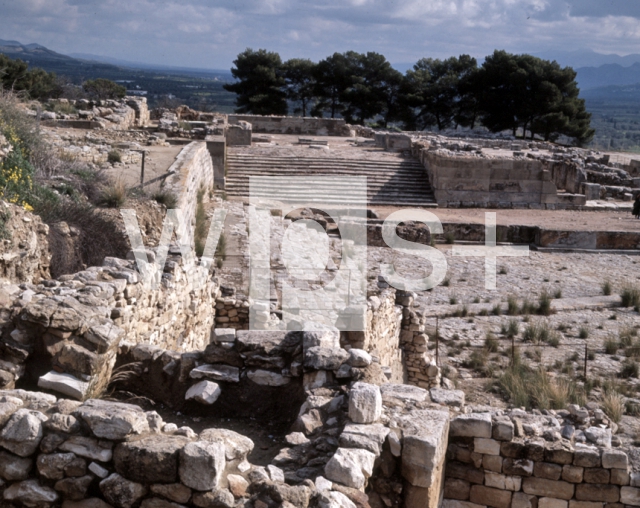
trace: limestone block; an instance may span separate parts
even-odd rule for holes
[[[430,389],[431,400],[436,403],[448,406],[455,407],[460,407],[464,406],[465,400],[465,393],[461,390],[448,390],[436,387]]]
[[[95,399],[89,399],[75,412],[79,417],[86,422],[95,436],[99,438],[114,440],[121,440],[133,435],[148,432],[149,427],[145,412],[140,407],[130,404],[118,403]]]
[[[402,476],[413,485],[425,488],[433,487],[445,458],[449,426],[449,417],[447,412],[441,411],[422,410],[414,411],[409,415],[404,416],[399,419],[398,424],[403,431],[402,456]]]
[[[367,479],[371,476],[375,459],[375,455],[367,450],[338,448],[334,455],[325,466],[325,475],[327,479],[357,489],[363,489],[366,485]]]
[[[458,416],[451,421],[450,432],[452,436],[467,437],[491,438],[492,427],[491,414],[489,413],[471,413]]]
[[[349,357],[349,353],[342,348],[333,349],[316,346],[305,349],[303,364],[305,368],[320,370],[337,370]]]
[[[503,461],[503,457],[499,456],[486,455],[482,457],[482,468],[488,471],[500,473],[502,471]]]
[[[608,450],[603,450],[601,459],[602,461],[602,467],[608,469],[616,468],[619,469],[627,469],[629,464],[627,454],[621,450],[614,450],[610,449]]]
[[[226,464],[225,455],[225,446],[219,442],[214,443],[205,441],[190,442],[180,450],[179,473],[181,483],[195,490],[202,491],[212,490],[217,488]]]
[[[192,370],[189,375],[193,379],[200,379],[205,378],[213,381],[239,383],[239,376],[240,372],[238,368],[222,364],[204,364]]]
[[[178,456],[181,449],[191,440],[183,436],[175,436],[153,435],[142,439],[118,444],[115,449],[113,459],[116,472],[129,479],[141,483],[173,483],[178,481]]]
[[[380,386],[383,401],[385,405],[390,406],[404,405],[407,402],[424,402],[429,396],[429,392],[425,389],[410,385],[388,383]]]
[[[373,453],[378,457],[381,453],[384,442],[390,432],[389,428],[381,424],[361,425],[347,422],[339,439],[340,446],[344,448],[359,448],[367,450]]]
[[[101,462],[109,462],[112,458],[113,455],[111,447],[103,447],[104,441],[99,443],[97,439],[80,436],[74,436],[62,443],[58,448],[62,451],[66,451],[74,453],[79,456]]]
[[[470,492],[470,501],[475,504],[493,507],[494,508],[510,508],[511,502],[512,492],[479,485],[472,485]]]
[[[353,367],[361,368],[369,366],[372,362],[372,358],[370,354],[361,349],[353,348],[349,350],[349,355],[348,364]]]
[[[562,466],[555,464],[543,462],[536,462],[534,466],[534,470],[533,474],[537,477],[544,478],[552,480],[559,480],[562,474]]]
[[[356,423],[374,423],[379,419],[382,413],[382,398],[379,386],[361,382],[354,384],[349,393],[349,408],[348,413],[351,420]]]
[[[32,455],[36,450],[43,436],[43,422],[47,420],[46,416],[38,411],[34,411],[26,409],[20,409],[13,413],[0,434],[0,446],[13,453],[19,456],[24,457]]]
[[[496,488],[502,490],[519,491],[521,486],[522,478],[518,476],[507,476],[502,474],[491,472],[485,472],[485,486]]]
[[[24,405],[23,401],[17,397],[5,396],[0,399],[1,400],[0,405],[0,427],[4,426],[11,416],[15,412]]]
[[[485,508],[484,506],[474,503],[465,501],[450,499],[444,499],[442,502],[442,508]],[[427,505],[421,503],[419,498],[415,500],[415,503],[410,505],[405,501],[405,507],[410,508],[423,508]]]
[[[611,474],[610,479],[610,483],[616,485],[624,486],[629,485],[630,476],[627,469],[611,469],[610,472]]]
[[[56,491],[40,484],[39,480],[26,480],[26,481],[15,483],[6,489],[3,494],[4,501],[17,503],[26,506],[46,506],[57,501],[59,497]]]
[[[609,483],[610,479],[610,474],[609,470],[602,468],[587,468],[584,470],[583,481],[586,483]]]
[[[245,478],[239,475],[230,474],[226,477],[229,485],[229,489],[233,495],[237,498],[245,496],[249,483]]]
[[[522,492],[514,492],[512,497],[512,501],[511,508],[537,508],[537,498],[534,496],[526,494]]]
[[[236,330],[233,328],[215,328],[213,331],[213,337],[215,342],[222,343],[231,343],[235,342],[236,338]]]
[[[573,483],[581,483],[583,480],[583,476],[584,468],[576,466],[568,465],[564,465],[562,469],[562,480],[567,481]]]
[[[208,380],[203,380],[188,389],[185,395],[185,400],[190,400],[192,399],[206,405],[211,405],[216,402],[221,394],[221,390],[218,384]]]
[[[573,465],[587,468],[590,467],[600,467],[601,463],[600,458],[600,454],[598,450],[586,449],[579,449],[575,451]]]
[[[172,484],[161,484],[151,485],[150,489],[153,494],[159,495],[172,501],[179,503],[187,503],[191,496],[191,490],[187,487],[179,483],[174,483]]]
[[[508,419],[493,422],[492,431],[492,435],[493,439],[501,441],[509,441],[513,439],[514,431],[514,424]]]
[[[312,347],[322,347],[332,349],[336,349],[340,348],[340,332],[336,329],[326,329],[328,330],[316,331],[304,331],[302,337],[304,351]]]
[[[538,508],[568,508],[568,501],[565,500],[546,497],[541,497],[538,501]]]
[[[636,506],[640,506],[640,489],[632,487],[622,487],[620,490],[620,502],[626,505]]]
[[[55,453],[53,454],[42,454],[38,456],[37,465],[38,473],[46,479],[55,480],[60,480],[64,478],[65,474],[65,468],[77,458],[74,453]]]
[[[610,503],[614,503],[618,502],[620,495],[620,489],[618,486],[597,484],[583,484],[585,483],[576,485],[575,496],[577,500],[584,501],[601,501]]]
[[[107,478],[101,481],[99,485],[101,491],[107,501],[116,507],[121,508],[132,508],[141,498],[145,496],[147,492],[147,488],[141,484],[129,481],[118,474],[114,473]]]
[[[29,457],[20,457],[4,451],[0,451],[0,478],[9,481],[17,481],[26,480],[33,466],[33,460]]]
[[[446,478],[444,486],[444,498],[448,499],[467,500],[469,499],[470,490],[471,486],[470,483],[464,480],[452,478]]]
[[[546,496],[568,500],[572,498],[574,493],[575,487],[573,484],[562,481],[556,481],[533,477],[528,477],[523,479],[523,483],[522,490],[527,494],[542,496]]]
[[[51,371],[40,377],[38,381],[38,386],[41,388],[55,391],[78,400],[84,400],[89,388],[89,383],[81,380],[67,373],[60,373],[55,371]]]
[[[264,370],[258,369],[247,371],[247,377],[252,381],[257,384],[267,386],[282,386],[287,384],[290,382],[291,378],[283,376],[280,374],[275,372]]]
[[[487,455],[500,455],[500,443],[496,440],[484,438],[474,438],[474,452]]]
[[[225,449],[225,456],[227,461],[238,460],[245,460],[255,446],[253,441],[249,438],[229,429],[219,429],[214,428],[201,431],[199,438],[202,441],[224,444]]]

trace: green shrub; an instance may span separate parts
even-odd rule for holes
[[[517,315],[519,312],[519,306],[516,297],[512,295],[509,295],[507,299],[507,314],[510,315]]]
[[[552,313],[551,304],[552,299],[549,293],[545,290],[540,294],[539,298],[538,313],[545,316],[549,316]]]
[[[122,163],[122,158],[121,153],[117,150],[113,149],[108,152],[107,159],[107,161],[112,164],[118,163]]]
[[[604,345],[605,353],[611,355],[612,355],[616,354],[619,348],[619,342],[612,338],[608,338],[604,341]]]
[[[508,324],[506,336],[510,338],[517,336],[519,332],[519,324],[517,320],[518,319],[510,319]]]
[[[640,289],[637,288],[630,285],[626,285],[623,289],[621,293],[621,307],[632,307],[636,306],[640,304]]]
[[[638,378],[640,368],[637,362],[631,359],[628,359],[623,362],[621,369],[619,373],[620,377],[627,378],[633,377],[634,378]]]
[[[485,350],[489,352],[494,353],[498,351],[499,347],[499,343],[495,336],[490,332],[488,332],[485,339],[484,346]]]
[[[587,327],[584,326],[580,328],[579,333],[579,338],[583,339],[587,339],[589,335],[589,331]]]
[[[455,242],[455,234],[452,232],[446,232],[444,236],[446,245],[447,244],[454,244]]]
[[[602,290],[603,294],[607,296],[611,295],[612,291],[612,286],[611,282],[607,280],[602,285]]]
[[[103,192],[97,203],[101,206],[112,208],[121,208],[126,201],[127,195],[127,190],[122,182],[117,182],[107,187]]]
[[[176,208],[177,204],[177,199],[176,195],[169,191],[158,191],[152,195],[152,199],[159,203],[164,205],[168,209],[172,209]]]

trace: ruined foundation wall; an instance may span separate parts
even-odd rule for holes
[[[214,170],[211,156],[207,148],[207,143],[203,141],[194,141],[188,145],[181,151],[176,160],[168,170],[173,174],[164,182],[164,187],[178,197],[177,206],[182,212],[184,221],[183,226],[185,233],[192,238],[195,222],[198,193],[202,192],[202,201],[207,202],[210,198],[210,194],[214,188]]]
[[[495,508],[526,507],[551,508],[600,508],[627,505],[640,506],[640,476],[631,472],[628,456],[623,450],[612,448],[611,424],[600,410],[590,411],[570,406],[571,411],[563,410],[546,415],[527,413],[521,410],[512,410],[508,413],[472,413],[459,416],[451,421],[449,445],[447,454],[446,477],[443,507],[448,508],[490,506]],[[565,427],[568,419],[573,425]],[[559,424],[564,418],[565,428]]]
[[[228,121],[230,125],[238,124],[241,120],[251,124],[253,132],[261,133],[280,134],[296,134],[326,136],[341,136],[348,135],[348,130],[346,123],[343,119],[320,118],[306,117],[276,116],[246,115],[228,115]]]
[[[449,156],[434,150],[422,149],[419,154],[419,158],[427,170],[429,180],[439,206],[452,207],[533,208],[553,208],[558,201],[556,185],[551,180],[551,174],[545,170],[540,161],[521,158],[484,159],[479,157]]]

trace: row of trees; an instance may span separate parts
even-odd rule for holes
[[[291,103],[294,112],[302,115],[342,117],[350,123],[364,124],[368,119],[386,128],[390,123],[400,123],[408,130],[432,128],[443,129],[460,126],[474,128],[480,124],[493,132],[508,130],[533,138],[537,136],[547,140],[556,140],[562,135],[570,137],[578,144],[589,143],[595,132],[590,127],[590,116],[579,94],[574,69],[529,55],[517,55],[497,50],[479,66],[475,58],[465,55],[443,59],[422,58],[404,75],[393,68],[383,55],[373,52],[364,54],[355,52],[336,53],[317,63],[307,59],[293,59],[283,62],[277,52],[248,49],[238,55],[231,72],[237,81],[225,85],[226,90],[236,93],[236,112],[269,115],[287,115]]]

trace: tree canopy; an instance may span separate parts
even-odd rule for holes
[[[475,58],[465,55],[444,59],[422,58],[404,75],[393,68],[383,55],[374,52],[360,53],[355,52],[335,53],[316,63],[306,59],[292,59],[283,63],[278,53],[248,49],[237,56],[232,72],[237,81],[224,87],[236,94],[237,111],[243,113],[285,115],[291,107],[294,113],[317,116],[341,117],[350,123],[364,124],[368,121],[387,127],[389,123],[400,122],[408,129],[475,127],[481,125],[493,132],[508,130],[515,136],[555,140],[565,135],[581,145],[589,142],[595,132],[590,127],[590,115],[586,110],[584,100],[580,98],[574,69],[529,55],[517,55],[497,50],[479,67]]]
[[[47,72],[39,68],[30,69],[27,63],[18,59],[12,59],[0,53],[0,83],[3,88],[19,92],[24,92],[32,99],[41,99],[53,97],[58,97],[62,91],[59,85],[55,74]]]
[[[90,97],[101,100],[112,99],[120,99],[126,96],[126,88],[110,80],[102,78],[98,78],[93,80],[88,80],[83,83],[83,89]]]

